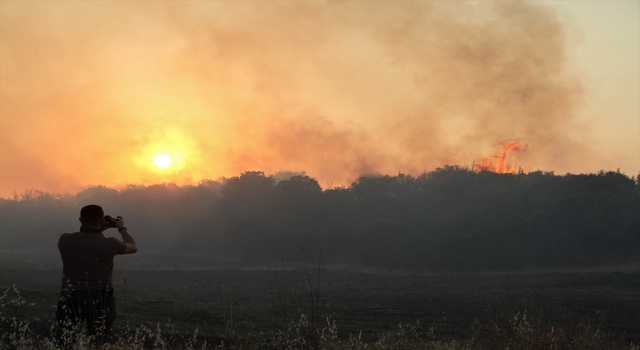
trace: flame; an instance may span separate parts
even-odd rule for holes
[[[476,157],[474,164],[474,170],[479,172],[482,171],[489,171],[497,173],[515,173],[518,169],[515,165],[506,163],[510,153],[511,152],[522,152],[526,151],[529,145],[528,141],[521,142],[520,140],[507,140],[497,144],[501,148],[489,158],[481,157]]]

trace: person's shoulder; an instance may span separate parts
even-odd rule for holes
[[[72,233],[65,233],[61,234],[59,239],[61,240],[73,237],[73,235],[77,233],[78,232],[74,232]]]
[[[106,240],[112,243],[121,243],[122,241],[116,237],[106,237]]]
[[[125,243],[121,240],[115,237],[108,237],[107,239],[111,244],[115,251],[115,254],[124,254],[126,247]]]
[[[62,242],[69,241],[67,240],[72,239],[77,232],[73,232],[75,233],[64,233],[60,235],[58,243],[60,244]]]

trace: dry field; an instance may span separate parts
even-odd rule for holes
[[[172,348],[204,345],[243,348],[299,348],[310,347],[333,348],[397,347],[399,343],[408,348],[560,348],[631,348],[640,342],[640,272],[534,273],[506,273],[479,275],[428,275],[394,272],[368,273],[334,269],[311,270],[308,276],[304,265],[295,269],[286,265],[273,268],[256,269],[164,270],[116,270],[115,276],[118,310],[116,329],[129,345]],[[55,309],[60,270],[36,270],[4,269],[0,272],[0,287],[7,290],[2,311],[4,339],[16,333],[17,327],[6,320],[28,321],[24,335],[32,334],[32,343],[39,339],[41,347],[49,332]],[[7,302],[18,298],[14,286],[21,302]],[[134,341],[136,329],[140,338]]]

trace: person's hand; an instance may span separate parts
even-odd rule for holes
[[[125,226],[124,223],[123,217],[122,216],[118,216],[117,219],[114,224],[115,228],[119,230],[121,228]]]

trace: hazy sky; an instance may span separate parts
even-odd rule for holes
[[[640,1],[424,1],[420,2],[276,1],[103,1],[0,1],[0,197],[29,188],[72,193],[88,185],[121,185],[126,183],[185,182],[236,175],[244,171],[304,170],[325,186],[347,184],[362,173],[418,173],[448,164],[467,165],[498,152],[498,144],[513,140],[528,145],[525,151],[510,154],[509,164],[531,170],[551,170],[561,173],[620,169],[630,175],[640,172]],[[172,164],[162,170],[153,163],[158,154],[170,157]]]

